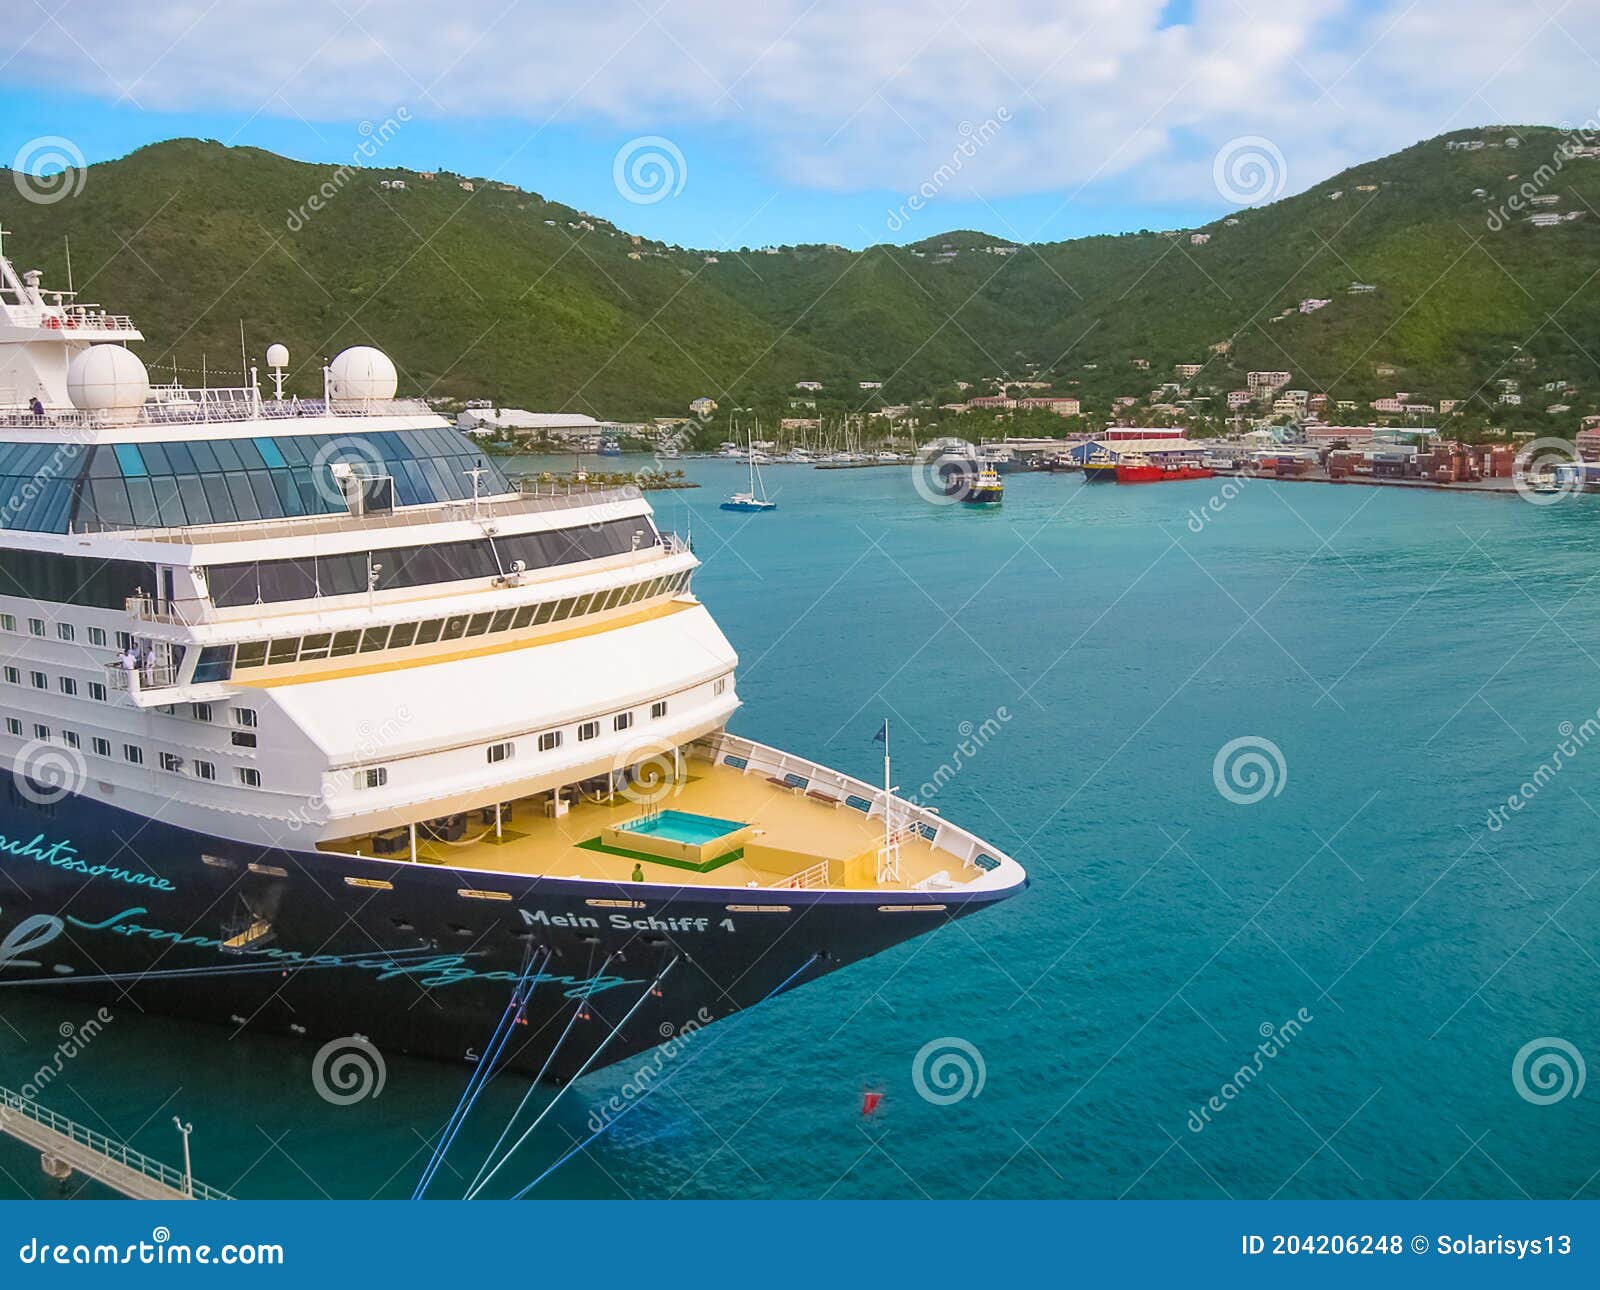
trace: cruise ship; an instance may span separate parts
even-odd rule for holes
[[[1017,894],[1027,882],[1019,863],[934,810],[898,793],[727,731],[739,705],[736,652],[692,589],[697,557],[634,489],[518,489],[424,402],[397,397],[396,367],[379,349],[358,345],[323,365],[317,397],[285,396],[286,349],[275,344],[238,389],[154,386],[131,346],[143,339],[133,320],[54,291],[0,255],[0,710],[0,749],[11,765],[0,809],[0,988],[27,987],[317,1042],[358,1034],[381,1051],[477,1062],[508,1018],[520,1024],[502,1050],[508,1066],[557,1083],[651,1047],[688,1022],[723,1017]]]

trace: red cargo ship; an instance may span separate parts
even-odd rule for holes
[[[1116,468],[1116,483],[1133,483],[1165,482],[1211,478],[1216,474],[1209,468],[1176,462],[1158,464],[1139,454],[1128,454],[1121,459]]]

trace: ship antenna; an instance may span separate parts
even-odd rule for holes
[[[66,269],[66,275],[68,283],[68,296],[75,296],[70,248],[70,235],[64,234]]]

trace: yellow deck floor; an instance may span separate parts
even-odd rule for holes
[[[599,837],[604,826],[632,821],[651,808],[618,795],[614,803],[579,801],[560,820],[545,815],[544,796],[517,801],[502,824],[503,841],[473,813],[464,839],[459,843],[418,842],[418,862],[458,868],[627,882],[638,863],[646,881],[719,886],[770,887],[821,861],[845,861],[882,844],[881,822],[841,803],[837,807],[770,783],[763,775],[695,759],[684,762],[684,781],[654,806],[752,824],[751,849],[774,848],[798,855],[761,869],[742,857],[703,873],[658,861],[613,855],[578,846]],[[955,857],[936,850],[919,836],[901,842],[901,882],[886,886],[904,890],[943,870],[957,884],[976,876]],[[364,835],[321,844],[323,850],[375,855],[371,837]]]

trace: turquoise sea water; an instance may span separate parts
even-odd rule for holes
[[[691,531],[705,565],[695,583],[741,654],[739,732],[876,779],[881,720],[891,720],[896,779],[1027,865],[1033,885],[1021,898],[778,999],[685,1045],[693,1064],[536,1193],[548,1196],[1568,1197],[1600,1195],[1600,1100],[1594,1089],[1541,1106],[1519,1094],[1512,1063],[1527,1042],[1551,1036],[1600,1061],[1600,746],[1579,747],[1552,776],[1538,770],[1600,705],[1600,498],[1542,508],[1502,498],[1254,481],[1226,500],[1218,480],[1144,488],[1084,487],[1075,477],[1008,476],[1005,506],[992,514],[926,503],[903,470],[767,469],[778,511],[751,516],[716,509],[748,477],[737,464],[695,462],[702,489],[654,496],[662,526]],[[174,1161],[173,1112],[193,1121],[198,1175],[243,1197],[407,1195],[466,1078],[458,1068],[392,1059],[380,1098],[331,1107],[311,1087],[312,1045],[119,1014],[40,1096],[51,1106]],[[520,1186],[587,1133],[590,1115],[652,1063],[645,1057],[590,1077],[565,1098],[512,1170]],[[84,1020],[68,1002],[3,995],[0,1079],[15,1087],[55,1051],[60,1024]],[[913,1064],[933,1040],[984,1071],[981,1091],[945,1105],[919,1094]],[[492,1088],[450,1159],[470,1176],[526,1085],[508,1078]],[[1,1143],[4,1193],[54,1195],[29,1152]],[[1228,799],[1213,778],[1218,751],[1240,739],[1238,772]],[[1289,1036],[1261,1058],[1264,1027]],[[460,1194],[449,1166],[434,1191]]]

